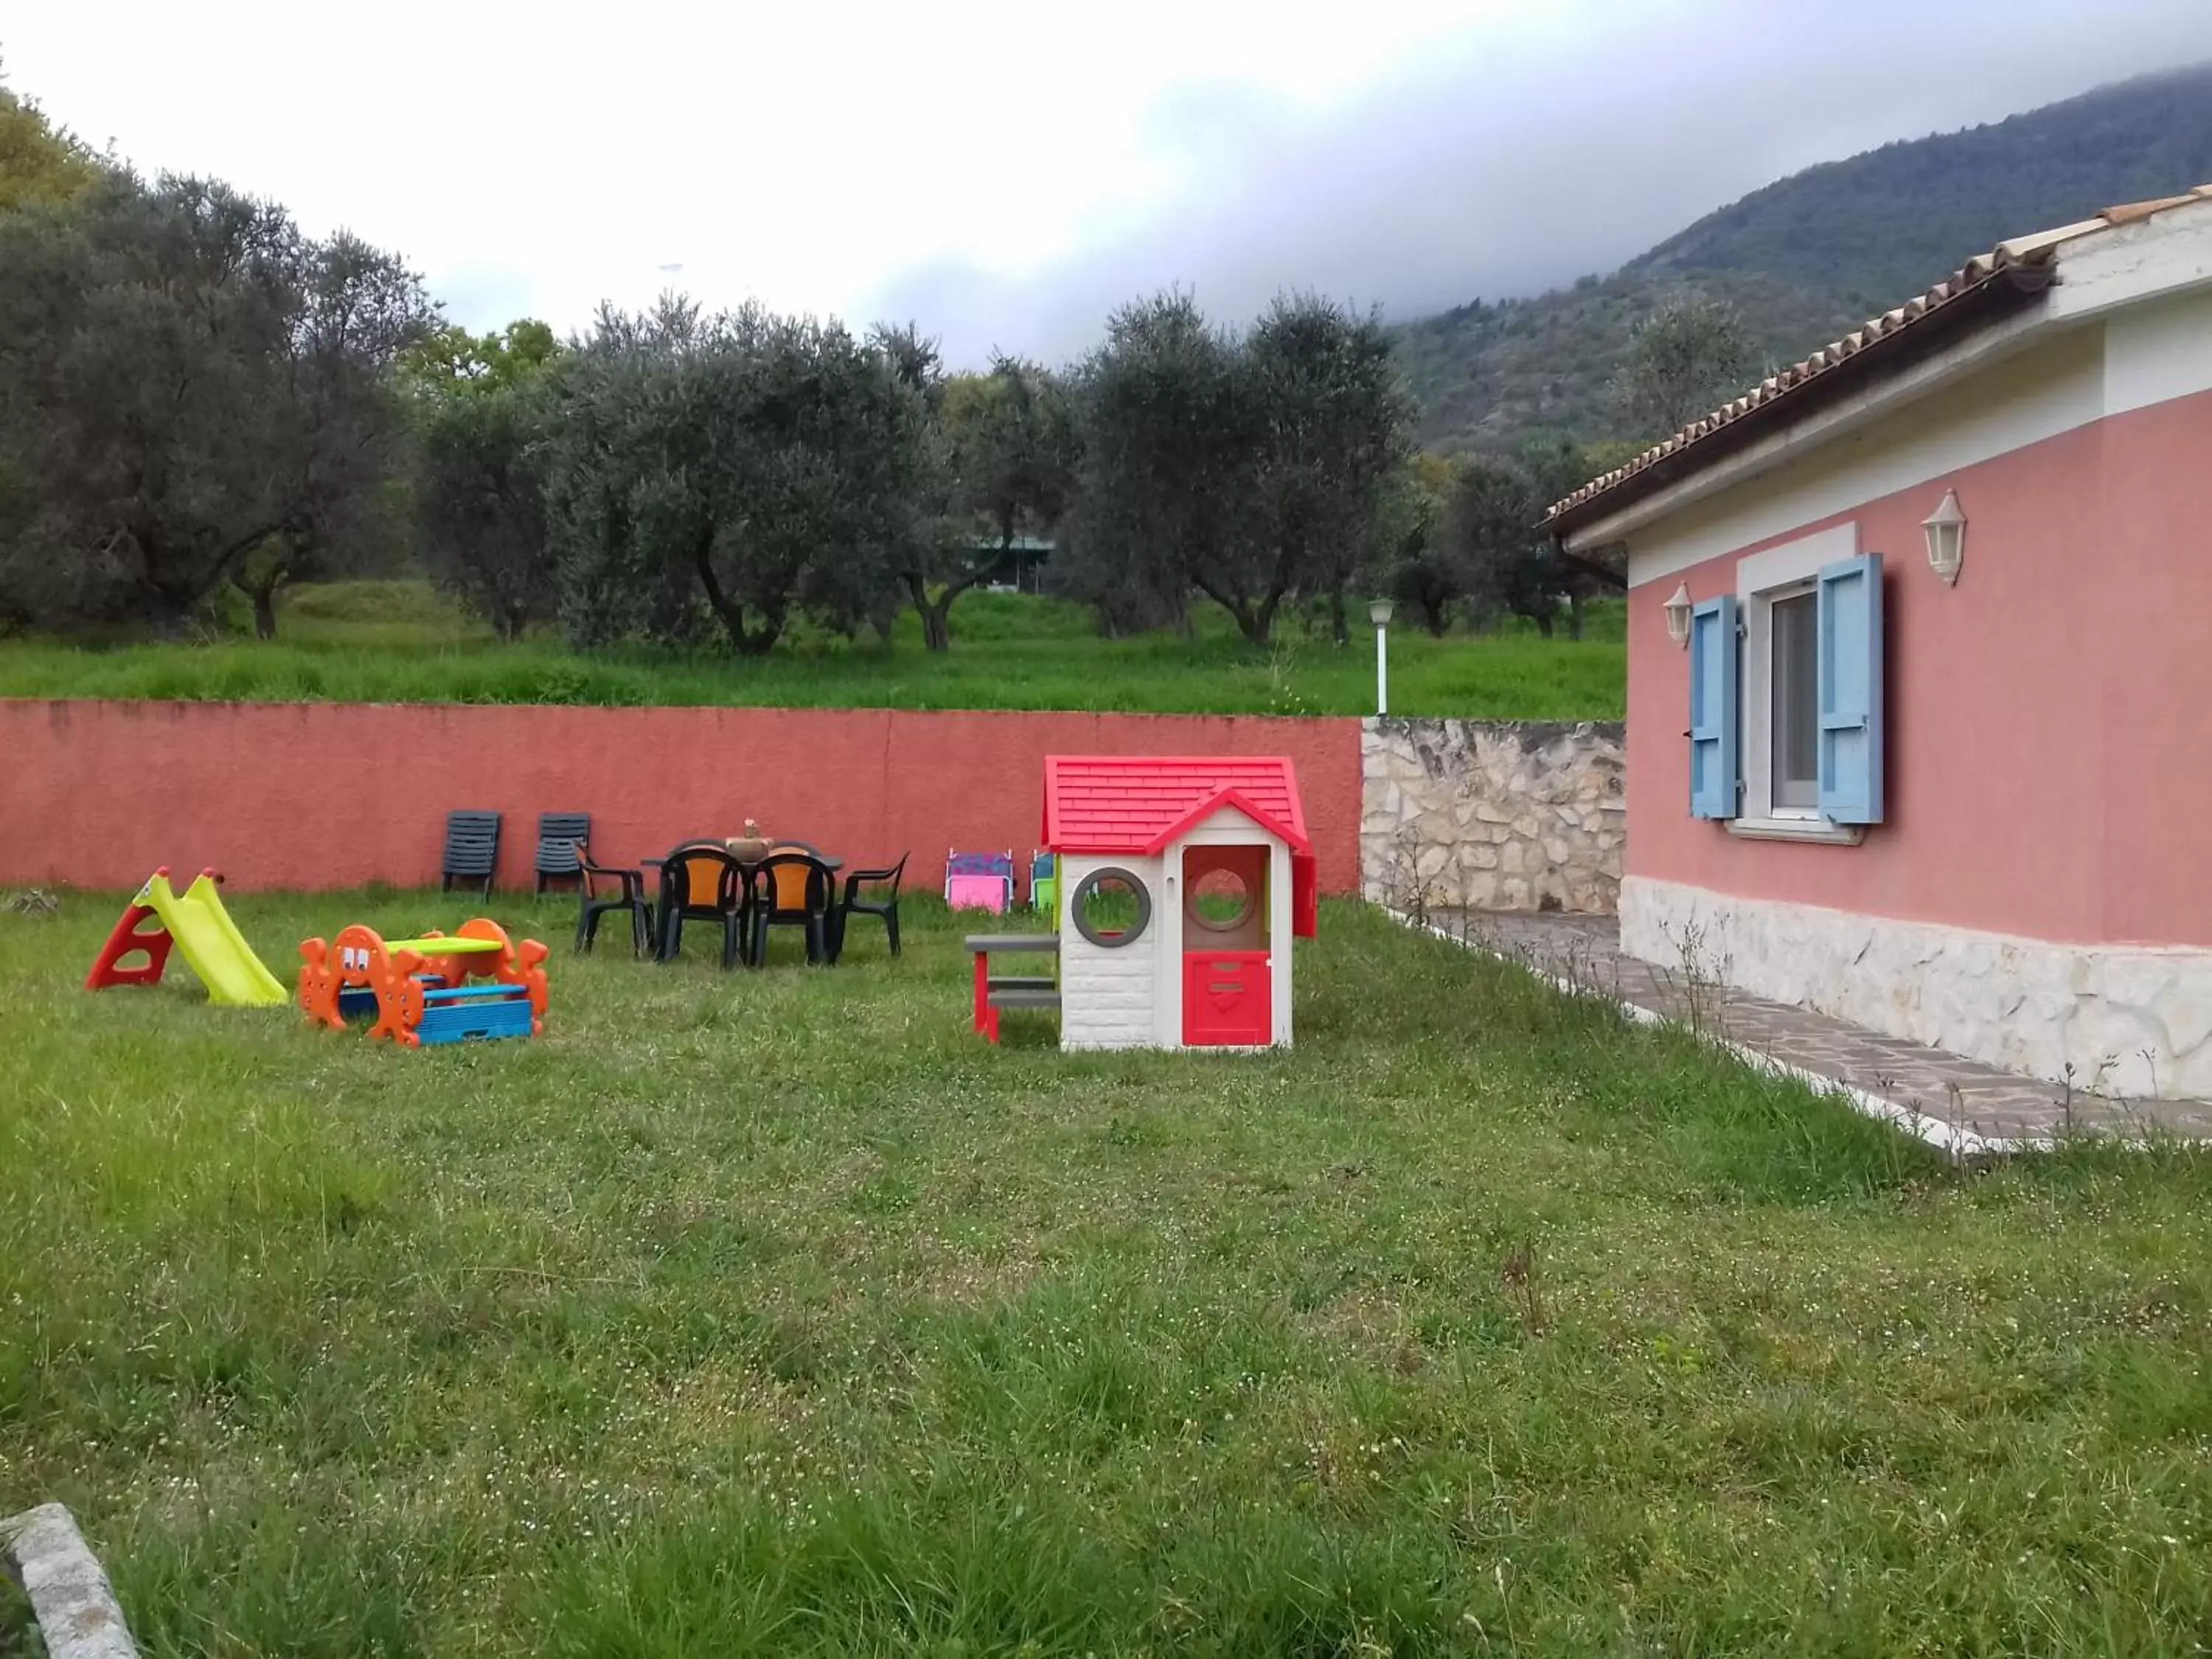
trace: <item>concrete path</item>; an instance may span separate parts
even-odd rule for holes
[[[1621,954],[1613,917],[1442,910],[1424,919],[1431,931],[1518,962],[1557,981],[1613,998],[1635,1015],[1691,1025],[1750,1058],[1850,1095],[1855,1103],[1961,1156],[2023,1149],[2075,1131],[2212,1138],[2212,1103],[2192,1100],[2129,1100],[2021,1077],[1943,1050],[1880,1034],[1808,1010],[1751,997]]]

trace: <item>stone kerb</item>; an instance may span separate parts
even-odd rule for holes
[[[68,1510],[60,1504],[46,1504],[15,1516],[0,1518],[0,1559],[21,1584],[39,1621],[40,1636],[52,1659],[133,1659],[137,1650],[106,1575],[81,1535]]]
[[[1399,907],[1611,914],[1616,909],[1626,834],[1624,726],[1613,722],[1536,722],[1383,718],[1363,721],[1362,891],[1368,898]]]

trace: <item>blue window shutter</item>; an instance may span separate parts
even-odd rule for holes
[[[1820,570],[1817,583],[1819,807],[1823,816],[1838,823],[1869,824],[1882,822],[1884,807],[1883,599],[1881,556],[1873,554],[1828,564]]]
[[[1739,737],[1739,653],[1737,647],[1737,605],[1734,596],[1723,596],[1695,605],[1692,611],[1689,648],[1691,676],[1690,747],[1691,812],[1696,817],[1726,820],[1738,816]]]

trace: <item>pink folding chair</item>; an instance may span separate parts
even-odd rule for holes
[[[1013,854],[1011,849],[1002,854],[948,852],[945,894],[948,907],[1005,914],[1012,908],[1015,881]]]

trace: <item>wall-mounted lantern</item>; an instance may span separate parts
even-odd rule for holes
[[[1954,492],[1948,490],[1934,513],[1923,522],[1929,564],[1936,575],[1947,585],[1955,584],[1963,562],[1964,535],[1967,522]]]
[[[1680,585],[1663,606],[1669,639],[1678,647],[1686,647],[1691,630],[1692,602],[1685,581]]]

